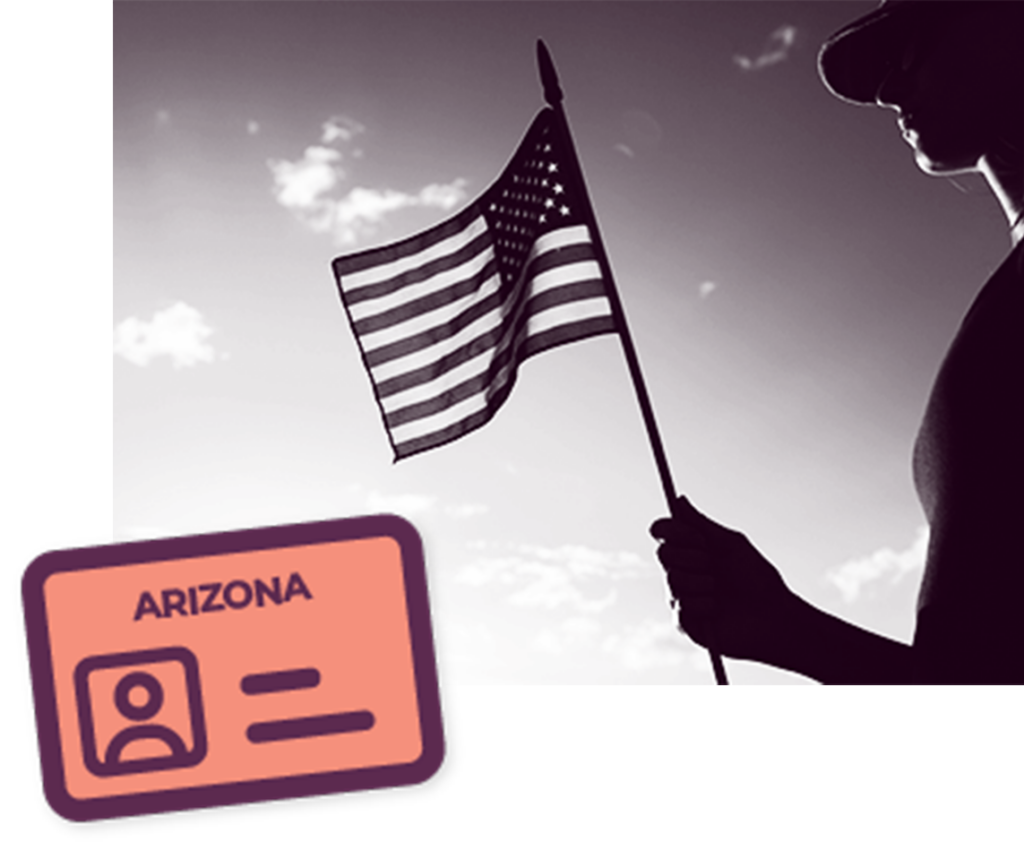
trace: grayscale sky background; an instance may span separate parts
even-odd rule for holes
[[[545,38],[559,67],[572,128],[679,487],[709,515],[748,534],[799,592],[819,606],[900,639],[910,640],[924,542],[923,519],[910,479],[910,451],[932,377],[970,299],[1009,248],[999,211],[980,181],[928,178],[918,171],[890,112],[847,105],[830,96],[816,77],[816,53],[821,40],[872,3],[120,3],[114,14],[114,116],[115,534],[119,540],[389,511],[411,518],[426,542],[443,681],[506,683],[699,683],[711,681],[706,655],[674,630],[647,526],[666,510],[618,343],[607,336],[560,349],[525,363],[510,400],[490,425],[455,443],[395,465],[328,267],[333,256],[399,239],[456,211],[495,179],[541,102],[534,60],[535,38]],[[727,665],[735,683],[800,682],[799,677],[734,662]]]

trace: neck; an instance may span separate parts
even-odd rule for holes
[[[1024,159],[1021,146],[1007,143],[1003,148],[983,157],[979,163],[979,171],[983,174],[1004,212],[1011,231],[1011,242],[1016,246],[1024,236]]]

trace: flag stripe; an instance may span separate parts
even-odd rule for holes
[[[439,256],[415,268],[406,269],[387,278],[353,290],[347,302],[357,315],[368,310],[375,310],[377,300],[392,295],[397,296],[391,303],[401,301],[406,294],[415,297],[415,289],[406,289],[420,285],[420,291],[428,291],[435,286],[442,286],[445,279],[443,273],[449,270],[456,270],[465,263],[469,262],[486,250],[493,242],[490,232],[476,233],[478,227],[474,226],[453,237],[444,256]],[[365,307],[360,307],[367,302],[371,302]]]
[[[430,388],[429,397],[416,403],[406,405],[385,414],[386,425],[393,430],[399,426],[415,420],[425,418],[438,413],[471,396],[479,395],[490,384],[492,379],[486,367],[490,364],[484,363],[484,370],[463,381],[454,384],[439,394],[435,388]],[[470,364],[476,369],[481,368],[479,363]],[[389,406],[384,405],[385,412]]]
[[[486,249],[491,245],[491,240],[487,234],[483,237],[478,235],[470,238],[465,249],[455,249],[450,256],[457,256],[460,261],[449,264],[449,268],[435,268],[433,275],[418,282],[408,283],[397,289],[393,289],[380,283],[365,287],[359,292],[372,294],[361,296],[357,302],[348,302],[349,314],[353,320],[359,320],[402,304],[407,300],[412,300],[445,287],[455,281],[468,270],[478,270],[488,257],[493,257],[493,251],[488,253]],[[402,275],[413,275],[409,270]],[[467,232],[467,238],[473,235]],[[381,283],[390,283],[390,280]]]
[[[521,355],[523,359],[558,346],[600,334],[617,332],[613,317],[609,315],[595,315],[588,318],[578,319],[570,325],[562,325],[538,332],[532,332],[525,342]]]
[[[442,396],[451,389],[469,380],[474,380],[486,374],[487,368],[492,363],[493,344],[486,349],[456,366],[443,372],[443,384],[438,383],[432,369],[428,379],[399,392],[380,396],[381,405],[391,425],[390,414],[417,405],[433,398]]]
[[[368,335],[376,328],[368,317],[356,324],[355,331],[361,338],[367,357],[367,365],[372,367],[391,359],[434,345],[450,337],[480,316],[485,309],[500,308],[500,302],[496,299],[484,301],[479,299],[496,291],[501,283],[496,276],[488,280],[477,295],[466,295],[463,300],[446,305],[448,309],[435,315],[423,314],[416,324],[392,328],[388,333],[375,336]],[[593,257],[592,246],[577,244],[581,238],[589,238],[584,227],[573,227],[547,234],[539,238],[534,250],[535,256],[525,268],[528,274],[535,265],[546,275],[554,271],[555,265],[580,258]],[[559,279],[542,277],[536,284],[540,287],[557,284]],[[601,274],[595,261],[589,268],[589,276],[597,277]],[[490,264],[494,252],[488,250],[485,254]],[[467,312],[459,314],[464,307]]]
[[[408,457],[423,451],[443,445],[469,433],[487,424],[507,398],[514,385],[513,381],[505,384],[502,388],[491,395],[487,406],[444,428],[422,436],[405,438],[400,442],[391,437],[397,459]],[[539,335],[528,338],[520,355],[523,360],[533,355],[561,345],[577,341],[587,337],[617,332],[612,316],[600,316],[580,322],[571,327],[556,328]]]
[[[403,387],[422,382],[418,379],[410,383],[405,381],[405,376],[415,376],[422,370],[432,368],[435,363],[451,368],[479,352],[481,345],[493,345],[500,336],[502,317],[496,310],[481,317],[455,335],[431,348],[419,350],[399,359],[391,360],[370,369],[372,378],[378,382],[378,392],[384,387]],[[389,388],[389,393],[398,390]]]
[[[592,260],[549,269],[536,277],[533,281],[531,287],[532,291],[539,293],[555,290],[581,280],[600,280],[600,269],[596,261]]]
[[[337,258],[332,264],[337,278],[346,280],[345,290],[350,280],[355,288],[369,281],[381,279],[378,273],[394,265],[399,271],[391,270],[392,276],[404,269],[414,268],[424,261],[429,261],[450,252],[441,244],[473,226],[479,227],[478,233],[486,231],[486,223],[474,226],[474,220],[479,218],[478,204],[472,204],[460,213],[431,229],[391,245],[373,249]],[[361,272],[367,272],[365,278]]]
[[[601,307],[606,313],[610,313],[610,307],[607,301],[603,280],[598,278],[587,280],[580,280],[562,285],[556,289],[547,290],[536,295],[529,300],[526,310],[532,315],[557,306],[571,302],[587,303],[587,299],[602,299]]]
[[[425,352],[425,356],[414,362],[407,358],[399,362],[392,361],[373,365],[371,369],[374,378],[383,385],[391,376],[417,372],[424,367],[423,362],[431,357],[426,366],[437,364],[437,372],[445,372],[445,364],[450,368],[456,366],[472,354],[466,352],[461,358],[458,353],[466,338],[473,340],[467,345],[474,345],[472,353],[479,352],[482,338],[504,321],[501,310],[492,298],[486,302],[487,313],[468,326],[464,326],[461,319],[441,326],[437,330],[444,331],[454,326],[465,327],[467,332],[450,345],[424,345],[419,349]],[[532,297],[530,310],[535,312],[549,306],[577,298],[586,298],[605,293],[603,283],[599,277],[584,280],[584,272],[598,272],[595,263],[593,268],[587,267],[557,287],[549,287]],[[396,390],[378,386],[378,393],[387,394]],[[432,342],[437,338],[427,333],[424,337]],[[486,331],[473,338],[472,332]],[[407,387],[418,381],[411,381],[402,385]],[[497,337],[487,336],[487,342]],[[411,345],[411,338],[403,342]]]
[[[559,290],[546,292],[528,299],[525,304],[517,306],[515,321],[508,322],[459,350],[460,357],[447,357],[395,380],[385,393],[379,386],[378,393],[383,410],[387,413],[421,402],[435,395],[441,395],[470,376],[483,374],[489,366],[492,372],[507,360],[509,344],[522,327],[536,313],[582,299],[605,299],[603,281],[582,281]],[[590,312],[608,313],[607,301],[591,306]],[[563,321],[570,317],[564,310],[554,321]],[[542,329],[534,319],[532,327]]]
[[[485,374],[443,392],[433,401],[428,401],[385,415],[386,422],[396,436],[402,433],[398,426],[408,422],[430,417],[447,425],[452,416],[460,415],[456,404],[468,396],[470,385],[476,388],[477,395],[483,390],[482,398],[500,388],[511,376],[517,360],[518,349],[529,336],[562,326],[569,325],[566,329],[567,336],[575,332],[569,323],[607,315],[607,301],[603,298],[562,305],[535,315],[524,316],[524,320],[510,337],[511,345],[506,344],[503,351],[491,362]]]
[[[599,298],[591,298],[586,300],[560,304],[537,312],[530,315],[528,324],[529,334],[542,332],[561,324],[567,324],[601,315],[610,315],[610,307],[607,298],[603,295]]]
[[[492,405],[475,411],[464,418],[436,432],[417,437],[405,439],[399,442],[392,438],[396,459],[408,457],[423,451],[443,445],[469,433],[487,424],[507,397],[512,388],[512,384],[506,384],[503,391],[493,397]]]
[[[444,248],[445,256],[432,254],[425,259],[422,266],[412,266],[410,259],[378,269],[367,271],[362,275],[347,276],[343,297],[353,319],[380,312],[426,292],[442,287],[447,279],[438,274],[436,282],[416,272],[428,267],[439,273],[448,268],[457,268],[460,264],[454,262],[433,266],[446,258],[457,257],[468,260],[481,254],[490,241],[482,239],[486,221],[481,217],[472,221],[465,232],[457,234],[434,248]],[[593,259],[594,255],[585,226],[574,226],[553,231],[539,237],[529,257],[537,273],[553,266],[571,260]],[[412,285],[422,281],[423,285],[416,290]],[[559,252],[546,258],[542,256],[553,251]]]
[[[439,275],[429,281],[431,291],[419,297],[412,295],[409,301],[378,312],[354,323],[356,333],[365,336],[460,301],[471,300],[489,280],[496,279],[496,261],[491,251],[474,258],[473,262],[460,265],[449,274]]]
[[[384,374],[380,365],[405,354],[430,348],[429,354],[442,354],[455,345],[433,347],[451,338],[488,313],[507,314],[510,309],[502,300],[498,275],[494,274],[479,292],[427,313],[422,313],[396,327],[364,337],[364,344],[367,348],[368,362],[376,378],[382,381]],[[600,280],[600,270],[596,262],[589,260],[583,263],[547,271],[537,282],[541,294],[558,291],[576,282]],[[404,368],[399,364],[391,367],[388,372]]]
[[[592,244],[586,243],[577,243],[564,246],[551,247],[531,261],[527,266],[526,274],[536,276],[555,268],[571,263],[596,259]]]
[[[512,358],[493,374],[485,391],[476,393],[433,415],[417,418],[407,423],[394,426],[387,422],[397,454],[401,457],[450,440],[451,428],[467,417],[475,423],[465,430],[458,430],[459,435],[485,424],[505,399],[515,380],[518,362],[533,354],[592,335],[615,331],[614,324],[610,316],[599,314],[572,326],[557,326],[550,329],[538,339],[532,351],[517,350]],[[531,330],[523,328],[517,336],[520,344],[529,343],[533,338]],[[426,437],[433,437],[436,441],[425,443]]]
[[[449,386],[459,378],[446,375],[455,367],[482,352],[481,343],[486,340],[488,346],[487,361],[493,363],[492,370],[503,362],[504,351],[526,319],[523,310],[528,304],[531,294],[530,290],[524,286],[514,290],[510,300],[502,306],[500,311],[496,310],[483,318],[492,322],[490,329],[462,349],[465,353],[460,358],[453,353],[415,371],[418,384],[443,379],[434,385],[442,389]],[[388,405],[382,397],[382,410],[393,409],[394,405]]]
[[[413,318],[396,327],[363,338],[369,366],[374,366],[387,361],[440,343],[452,337],[479,318],[499,308],[502,300],[499,275],[495,274],[486,281],[481,291],[431,313]],[[404,332],[410,336],[399,336]]]
[[[424,436],[449,427],[461,419],[486,408],[487,404],[487,397],[485,393],[477,393],[432,416],[421,418],[409,423],[397,427],[389,428],[397,447],[411,439]],[[496,379],[491,388],[499,391],[504,384],[508,373],[500,381]]]

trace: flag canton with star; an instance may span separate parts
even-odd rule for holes
[[[516,283],[539,234],[555,229],[584,223],[581,206],[570,190],[568,178],[569,171],[554,129],[554,113],[546,108],[536,118],[513,158],[499,179],[478,202],[493,236],[493,244],[504,291],[509,291]]]

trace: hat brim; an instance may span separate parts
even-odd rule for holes
[[[909,29],[905,10],[909,3],[885,4],[845,26],[834,34],[823,44],[818,57],[819,74],[831,93],[842,100],[859,105],[874,104],[878,90],[889,72],[898,47],[906,37]]]

